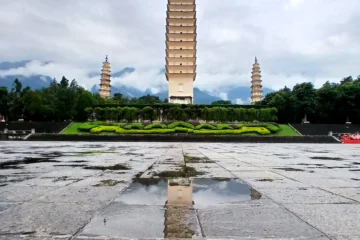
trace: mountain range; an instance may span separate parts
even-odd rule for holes
[[[38,89],[49,86],[50,82],[53,78],[53,76],[36,75],[29,76],[17,75],[13,75],[1,76],[1,71],[24,67],[32,60],[24,60],[19,62],[0,62],[0,86],[4,86],[10,89],[15,78],[18,78],[22,83],[24,87],[28,86],[32,89]],[[154,93],[149,89],[142,91],[133,87],[120,84],[117,84],[111,87],[111,94],[120,93],[129,97],[140,97],[148,94],[158,96],[162,101],[168,97],[168,91],[162,91]],[[228,95],[226,100],[230,100],[234,103],[243,104],[248,104],[250,96],[250,87],[240,86],[238,87],[234,86],[221,89],[222,95]],[[197,104],[210,104],[214,101],[221,100],[221,98],[214,93],[194,87],[194,102]],[[136,69],[131,67],[126,67],[120,71],[112,73],[112,77],[121,78],[136,71]],[[94,93],[99,92],[99,85],[95,85],[89,90]],[[100,74],[96,72],[88,73],[89,78],[99,76],[100,80]],[[264,95],[274,91],[274,90],[267,88],[263,88]],[[162,68],[158,74],[162,74],[163,70]]]

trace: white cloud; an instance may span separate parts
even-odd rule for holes
[[[327,0],[325,5],[323,0],[273,0],[243,1],[233,0],[221,1],[197,0],[198,34],[198,70],[196,86],[210,91],[229,85],[249,86],[252,63],[255,55],[260,59],[264,86],[276,89],[286,85],[290,87],[298,82],[311,81],[319,86],[328,80],[340,81],[342,77],[359,74],[360,58],[360,0]],[[145,1],[141,0],[122,1],[114,0],[103,1],[91,0],[63,1],[23,0],[2,0],[0,10],[0,61],[18,61],[26,59],[36,59],[25,68],[0,73],[1,75],[20,73],[25,75],[42,74],[60,78],[64,75],[69,79],[75,78],[82,86],[89,87],[100,82],[98,77],[88,77],[89,72],[100,71],[104,56],[108,53],[113,72],[119,71],[126,67],[134,67],[137,71],[120,79],[113,78],[113,81],[143,89],[150,87],[157,89],[167,84],[165,76],[158,74],[165,64],[165,34],[166,0]],[[54,62],[44,66],[38,61],[50,61]]]

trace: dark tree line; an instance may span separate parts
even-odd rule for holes
[[[23,87],[22,83],[17,78],[13,83],[12,89],[10,91],[6,88],[0,86],[0,115],[4,116],[7,121],[15,121],[22,118],[26,121],[65,121],[69,120],[86,121],[88,116],[85,109],[94,105],[111,104],[148,104],[163,103],[158,97],[149,95],[138,98],[129,98],[117,93],[112,98],[106,99],[101,98],[98,94],[93,94],[78,85],[75,80],[70,81],[64,77],[58,82],[55,78],[47,88],[43,88],[38,90],[32,90],[28,87]]]
[[[59,82],[54,79],[47,88],[36,90],[32,90],[28,87],[24,87],[18,79],[15,79],[11,90],[0,86],[0,115],[4,116],[7,121],[14,121],[21,119],[28,121],[63,121],[67,120],[82,121],[86,121],[89,115],[86,109],[96,106],[119,106],[123,107],[134,104],[147,106],[165,104],[158,97],[149,95],[138,98],[128,98],[119,93],[114,95],[114,97],[106,99],[101,98],[98,94],[93,94],[78,85],[75,80],[70,81],[64,77]],[[286,87],[275,92],[266,95],[263,101],[259,102],[256,107],[276,108],[278,110],[277,117],[279,122],[284,123],[300,123],[307,120],[313,123],[344,123],[347,121],[354,123],[360,123],[360,76],[355,79],[351,77],[344,78],[340,83],[334,83],[326,82],[320,89],[315,89],[313,83],[302,83],[295,85],[292,90]],[[228,106],[232,104],[228,101],[217,101],[213,105],[217,105]],[[233,105],[234,108],[242,106]]]
[[[286,87],[275,92],[267,94],[263,100],[256,104],[271,107],[275,107],[278,111],[278,118],[279,122],[288,123],[301,123],[306,120],[312,123],[346,123],[344,122],[360,123],[360,75],[355,79],[349,77],[345,78],[339,83],[334,83],[326,82],[320,89],[315,89],[313,83],[303,83],[295,85],[292,90]]]

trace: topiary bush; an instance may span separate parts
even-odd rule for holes
[[[165,124],[161,123],[154,123],[149,125],[148,125],[144,128],[145,130],[156,129],[166,129],[167,127]]]
[[[119,129],[121,128],[117,126],[98,126],[100,127],[96,127],[90,130],[92,131],[89,131],[93,134],[107,133],[114,133]]]
[[[179,121],[178,122],[174,122],[168,125],[168,126],[169,129],[173,129],[177,127],[181,127],[185,128],[194,129],[194,126],[191,124],[185,122]]]
[[[210,124],[201,124],[197,126],[196,125],[195,130],[207,129],[212,130],[216,130],[218,129],[214,126]]]
[[[116,131],[117,134],[168,134],[175,133],[175,129],[159,129],[141,130],[126,130],[119,128]]]
[[[269,123],[254,123],[252,124],[238,124],[239,127],[262,127],[267,129],[271,132],[274,133],[278,132],[282,130],[280,126],[277,126],[273,124]]]
[[[78,128],[79,131],[82,132],[89,132],[92,131],[90,130],[99,126],[98,124],[90,123],[82,123]]]
[[[129,130],[140,129],[138,130],[144,129],[144,125],[141,123],[130,123],[132,124],[128,124],[123,127],[123,129],[128,130]]]
[[[218,130],[230,130],[235,129],[233,127],[228,124],[217,124],[216,127]]]
[[[241,129],[233,130],[194,130],[194,134],[197,135],[238,135],[250,133],[255,133],[261,135],[267,135],[272,133],[267,129],[262,127],[242,127]]]
[[[180,127],[176,127],[175,130],[175,132],[180,133],[186,133],[193,132],[193,129],[191,129]]]

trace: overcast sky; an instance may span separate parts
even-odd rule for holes
[[[254,57],[258,56],[263,76],[263,85],[277,90],[285,85],[291,87],[298,82],[311,81],[320,87],[326,80],[338,81],[343,77],[350,75],[356,76],[360,74],[360,0],[197,0],[198,34],[198,72],[195,84],[200,88],[210,90],[229,85],[248,86]],[[1,75],[12,74],[43,74],[59,78],[63,75],[70,79],[74,78],[86,88],[99,83],[98,77],[88,78],[89,73],[99,71],[107,53],[114,73],[126,67],[135,67],[136,71],[122,79],[113,79],[113,81],[142,88],[166,84],[165,76],[158,73],[165,66],[165,21],[167,0],[0,0],[0,61],[18,61],[28,59],[37,60],[23,69],[5,72],[0,72]],[[41,66],[40,61],[54,61],[51,65]]]

